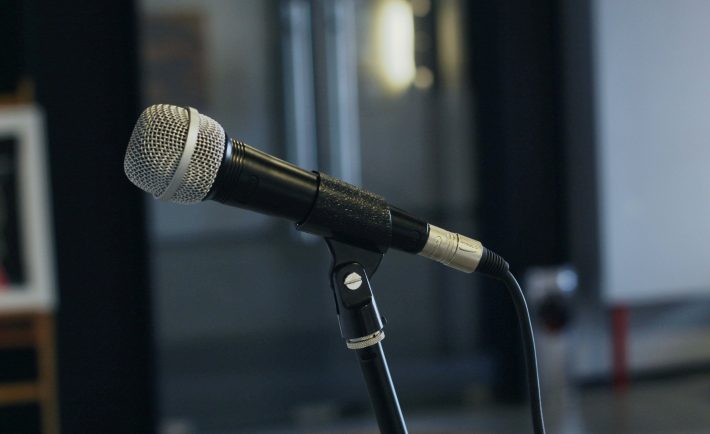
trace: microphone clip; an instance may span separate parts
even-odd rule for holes
[[[382,253],[361,248],[332,239],[326,237],[326,242],[332,255],[333,261],[331,269],[331,286],[333,290],[340,327],[341,335],[350,349],[360,349],[376,344],[384,339],[384,322],[379,313],[369,280],[377,269],[383,257]]]

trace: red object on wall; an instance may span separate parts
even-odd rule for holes
[[[1,265],[0,268],[0,291],[3,291],[7,289],[9,285],[9,280],[5,271],[3,267]]]
[[[626,306],[616,306],[612,308],[612,341],[613,349],[612,353],[613,361],[613,384],[615,392],[623,392],[627,390],[629,385],[628,348],[629,310]]]

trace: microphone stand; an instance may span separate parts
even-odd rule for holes
[[[383,350],[381,342],[384,338],[384,320],[379,314],[369,279],[375,272],[383,257],[382,253],[371,251],[326,238],[333,260],[331,271],[331,286],[334,292],[338,317],[342,336],[345,340],[348,348],[356,351],[367,386],[370,398],[381,434],[407,434],[407,430]]]

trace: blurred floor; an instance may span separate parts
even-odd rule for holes
[[[607,388],[594,388],[582,391],[577,398],[570,400],[564,405],[546,405],[546,420],[549,434],[693,434],[710,433],[710,373],[677,379],[648,381],[634,386],[625,394],[616,394]],[[528,407],[507,407],[493,406],[473,409],[469,412],[444,412],[420,414],[411,414],[407,417],[410,434],[453,434],[466,433],[499,434],[530,433]],[[258,432],[262,434],[310,433],[316,434],[339,433],[346,434],[377,433],[376,426],[369,420],[358,420],[327,428],[277,429]],[[228,434],[225,432],[212,432],[208,434]]]

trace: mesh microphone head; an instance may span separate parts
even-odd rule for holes
[[[172,105],[161,104],[148,107],[140,116],[135,126],[127,148],[124,163],[124,170],[130,181],[140,188],[164,200],[180,203],[188,204],[202,201],[211,189],[222,161],[225,148],[225,132],[217,122],[200,113],[194,150],[187,159],[183,157],[188,141],[188,133],[190,122],[190,110]],[[176,172],[184,172],[180,179],[176,179]],[[193,109],[191,113],[198,114]]]

